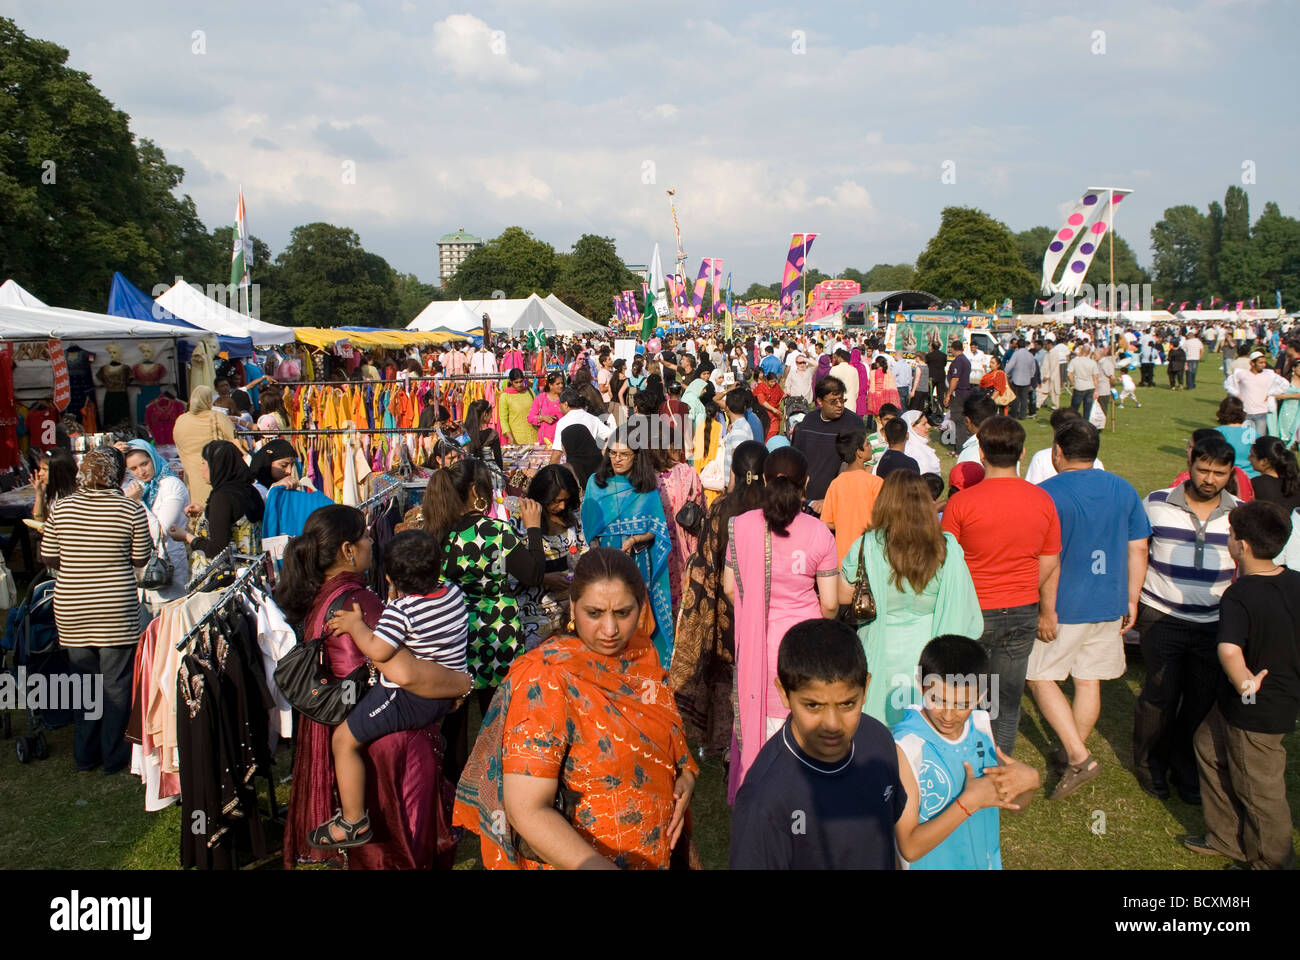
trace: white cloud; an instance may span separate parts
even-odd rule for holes
[[[539,75],[536,69],[519,64],[512,59],[510,37],[505,30],[494,30],[485,22],[469,14],[454,14],[436,23],[433,30],[433,52],[436,64],[449,70],[460,79],[471,81],[491,81],[522,85],[535,82]]]

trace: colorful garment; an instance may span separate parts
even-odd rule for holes
[[[525,543],[507,523],[477,514],[467,514],[449,534],[444,546],[444,578],[460,587],[466,598],[469,609],[468,667],[476,690],[496,687],[504,680],[514,659],[525,651],[523,626],[517,599],[507,592],[506,556]]]
[[[249,556],[259,555],[262,551],[262,521],[251,521],[246,517],[240,517],[232,526],[230,538],[235,547],[235,552]],[[213,558],[208,557],[200,550],[192,550],[190,556],[190,578],[197,576],[207,569]],[[207,514],[200,516],[195,533],[196,537],[206,539],[210,534]]]
[[[721,573],[725,552],[722,547],[726,532],[716,507],[708,513],[698,547],[687,563],[680,613],[676,622],[674,650],[668,682],[691,739],[712,756],[726,755],[731,742],[733,721],[732,695],[734,664],[733,606],[721,588]]]
[[[664,500],[666,519],[672,521],[671,526],[675,530],[672,569],[676,594],[689,559],[696,551],[697,535],[686,531],[676,524],[675,518],[686,503],[692,501],[704,508],[704,491],[698,473],[685,462],[678,462],[669,470],[658,475],[658,481]],[[673,610],[678,611],[680,607],[675,596]]]
[[[534,396],[530,390],[517,391],[508,386],[499,397],[500,407],[498,411],[503,442],[518,444],[535,444],[538,438],[538,431],[529,418],[534,404]]]
[[[866,409],[868,415],[875,416],[885,404],[891,404],[897,407],[901,406],[899,393],[892,374],[888,371],[873,368],[868,378],[865,382],[869,384]]]
[[[665,670],[671,662],[674,630],[669,563],[672,545],[658,489],[645,493],[637,492],[625,476],[612,475],[603,488],[598,485],[594,474],[588,481],[582,505],[581,518],[584,534],[590,544],[619,548],[627,537],[653,533],[654,539],[650,545],[632,553],[648,589],[654,621],[653,640]]]
[[[479,833],[484,864],[489,869],[548,869],[548,865],[523,856],[513,832],[504,835],[504,774],[556,779],[573,803],[572,827],[600,854],[624,869],[667,869],[672,852],[668,830],[675,804],[673,792],[680,772],[698,772],[653,643],[639,630],[617,658],[592,653],[576,636],[559,637],[518,659],[484,717],[483,727],[458,788],[453,822]]]
[[[834,536],[822,522],[807,514],[798,513],[783,536],[774,536],[761,510],[752,510],[731,519],[726,563],[735,576],[735,627],[737,720],[731,758],[728,803],[734,803],[739,786],[767,738],[770,719],[783,721],[790,713],[782,705],[774,686],[779,645],[788,629],[801,621],[823,617],[816,579],[838,575],[839,568]]]
[[[558,421],[563,414],[559,402],[543,391],[537,394],[529,410],[527,417],[528,422],[536,428],[538,441],[552,446],[556,445],[555,428]],[[551,422],[545,422],[540,418],[550,416],[556,418]]]
[[[564,630],[571,614],[567,588],[551,591],[542,584],[534,586],[523,586],[510,577],[510,589],[517,599],[524,631],[526,649],[532,650],[547,638]],[[543,533],[541,538],[545,564],[545,574],[570,572],[588,548],[580,526],[572,526],[559,533]],[[528,537],[520,519],[514,522],[515,531],[521,542]]]

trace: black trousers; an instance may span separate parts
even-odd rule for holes
[[[74,733],[74,759],[77,769],[85,771],[102,765],[106,774],[117,773],[130,763],[131,744],[124,738],[130,717],[135,646],[71,647],[66,648],[70,666],[77,672],[92,678],[92,691],[98,687],[91,695],[98,703],[82,705],[83,709],[76,714]]]
[[[446,746],[444,761],[445,776],[453,783],[458,782],[469,757],[471,744],[469,740],[470,710],[470,700],[476,700],[480,709],[480,716],[486,713],[496,692],[496,688],[485,688],[472,691],[471,695],[461,707],[446,716],[442,721],[441,730]]]
[[[964,408],[967,397],[954,394],[951,399],[949,406],[949,412],[954,431],[954,449],[959,452],[970,435],[965,423]],[[946,437],[940,441],[946,443]]]
[[[1214,705],[1221,668],[1217,656],[1217,622],[1195,623],[1140,605],[1137,627],[1141,635],[1141,649],[1147,676],[1135,708],[1133,743],[1135,770],[1139,776],[1161,780],[1168,777],[1188,791],[1199,790],[1199,775],[1193,747],[1194,733]]]
[[[1013,384],[1012,388],[1016,396],[1010,410],[1011,416],[1017,419],[1023,419],[1031,413],[1029,406],[1032,393],[1032,388],[1028,385],[1022,386]]]
[[[1141,375],[1140,386],[1154,386],[1154,363],[1141,363]]]

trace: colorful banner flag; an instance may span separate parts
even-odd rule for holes
[[[699,316],[703,300],[704,291],[707,284],[711,268],[711,260],[707,258],[702,258],[699,274],[695,282],[692,298],[688,313],[689,317],[694,318]]]
[[[656,241],[650,263],[650,271],[648,279],[650,292],[653,298],[656,315],[659,318],[667,317],[669,312],[668,298],[665,289],[666,279],[661,260],[659,245]]]
[[[780,294],[780,304],[783,309],[793,309],[794,304],[793,297],[800,281],[804,268],[806,256],[817,234],[801,234],[793,234],[782,278],[782,284]]]
[[[1089,189],[1070,211],[1065,224],[1056,234],[1044,254],[1041,287],[1042,293],[1059,293],[1074,297],[1080,292],[1086,273],[1107,230],[1112,228],[1115,208],[1132,190],[1105,190]],[[1068,262],[1059,281],[1055,280],[1056,268],[1063,258],[1067,258]],[[1077,242],[1078,246],[1066,257],[1067,252]]]
[[[730,340],[732,336],[733,313],[732,312],[732,274],[729,272],[727,276],[727,282],[725,300],[724,323],[724,335],[726,339]]]
[[[721,288],[723,258],[713,258],[712,295],[713,299],[712,308],[712,318],[715,322],[719,322],[723,319],[724,305]]]
[[[639,316],[639,311],[636,309],[634,293],[632,290],[623,290],[622,297],[624,308],[624,314],[626,322],[631,322],[635,317]]]
[[[57,339],[50,339],[46,345],[53,371],[53,403],[60,413],[66,410],[69,405],[71,397],[69,373],[61,341]]]

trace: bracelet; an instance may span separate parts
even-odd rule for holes
[[[955,801],[959,808],[965,813],[967,817],[972,816],[971,811],[967,810],[967,809],[958,796]]]

